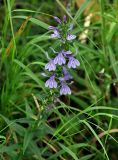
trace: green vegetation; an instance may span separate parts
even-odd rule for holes
[[[118,0],[86,0],[81,4],[79,0],[29,0],[25,1],[21,0],[0,0],[0,160],[73,160],[117,160],[118,154],[118,68]],[[57,16],[62,18],[65,13],[70,21],[74,26],[73,33],[77,35],[77,40],[74,44],[75,48],[79,48],[79,52],[77,55],[78,60],[80,60],[81,64],[76,71],[72,70],[70,71],[73,76],[73,82],[71,85],[72,94],[68,96],[62,96],[55,100],[56,101],[52,108],[46,100],[51,96],[49,89],[45,88],[46,77],[42,75],[45,73],[44,67],[47,62],[47,51],[50,56],[52,51],[50,47],[54,48],[58,45],[50,37],[50,32],[48,29],[49,24],[55,26],[55,22],[51,16]]]

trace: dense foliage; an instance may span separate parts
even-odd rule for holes
[[[117,0],[45,0],[29,0],[25,1],[21,0],[0,0],[0,160],[59,160],[117,160],[118,154],[117,152],[118,148],[118,44],[118,4]],[[50,37],[52,31],[48,29],[50,25],[55,27],[58,23],[54,21],[53,16],[58,16],[61,20],[65,14],[69,24],[73,24],[73,28],[72,35],[76,35],[76,39],[71,49],[72,53],[76,53],[77,63],[80,61],[80,66],[75,69],[70,68],[69,72],[73,78],[69,85],[72,91],[68,90],[69,95],[62,95],[55,96],[51,89],[45,87],[45,83],[48,78],[49,74],[45,69],[45,65],[54,55],[53,51],[60,48],[60,42],[55,40]]]

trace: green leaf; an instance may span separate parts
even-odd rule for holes
[[[106,150],[102,143],[100,139],[94,130],[88,122],[84,120],[81,120],[81,122],[83,122],[90,130],[98,141],[102,147],[107,158],[109,160],[109,158],[107,154]]]
[[[48,30],[49,25],[45,23],[38,19],[34,18],[31,18],[28,20],[35,24],[47,30]],[[11,18],[18,18],[23,19],[27,19],[27,16],[14,16]]]
[[[39,86],[41,88],[46,92],[44,85],[44,82],[37,77],[30,69],[21,62],[15,59],[14,62],[16,63],[26,71],[24,74],[32,78]]]
[[[88,5],[91,1],[92,0],[86,0],[81,6],[77,12],[74,17],[74,20],[77,20],[81,15],[87,7]]]
[[[112,44],[112,39],[114,35],[117,31],[117,28],[118,24],[116,22],[112,22],[110,25],[110,27],[106,36],[106,39],[109,44],[111,42]]]
[[[61,148],[70,155],[72,156],[74,160],[79,160],[75,154],[74,152],[73,152],[67,147],[60,143],[58,143]]]
[[[1,135],[0,136],[0,149],[6,142],[6,137],[5,137]]]
[[[45,41],[50,39],[50,36],[44,35],[36,37],[35,38],[28,42],[28,44],[31,44],[39,42]]]
[[[27,130],[25,133],[23,145],[23,153],[24,155],[25,151],[27,148],[29,144],[32,139],[33,135],[33,133]]]
[[[109,55],[112,67],[115,73],[117,79],[118,81],[118,64],[116,58],[115,60],[115,56],[111,47],[109,45],[108,50],[109,48]]]
[[[84,156],[81,158],[78,159],[80,160],[88,160],[92,158],[95,154],[91,154]]]

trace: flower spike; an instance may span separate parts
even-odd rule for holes
[[[49,71],[50,72],[54,72],[52,76],[46,81],[45,86],[52,89],[57,87],[60,88],[60,95],[64,95],[71,94],[71,90],[68,85],[67,83],[71,82],[72,78],[73,78],[70,74],[68,70],[68,69],[72,68],[76,69],[75,68],[80,65],[80,62],[74,57],[77,55],[72,53],[71,48],[73,48],[71,45],[73,44],[69,42],[72,42],[76,37],[76,35],[72,34],[71,33],[71,32],[73,28],[73,24],[68,24],[66,15],[64,15],[62,20],[61,21],[58,17],[54,16],[55,21],[58,22],[59,25],[57,27],[51,26],[48,27],[48,29],[53,31],[53,32],[50,37],[55,39],[56,37],[57,39],[57,45],[59,44],[58,48],[62,47],[61,48],[58,52],[55,51],[55,47],[53,50],[53,47],[50,47],[54,54],[54,58],[49,61],[45,66],[45,69]],[[76,48],[76,50],[76,54],[78,51]],[[55,79],[56,76],[57,82]]]

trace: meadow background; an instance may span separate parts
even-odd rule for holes
[[[118,160],[118,1],[116,0],[31,0],[0,0],[0,160],[75,160]],[[44,67],[48,60],[47,54],[52,55],[50,47],[54,48],[57,44],[50,37],[49,25],[57,25],[51,16],[62,17],[67,14],[68,20],[74,24],[74,28],[73,33],[77,35],[75,49],[80,48],[76,58],[81,62],[81,66],[76,71],[72,70],[71,73],[74,77],[71,85],[72,95],[59,97],[51,107],[46,100],[50,95],[49,91],[44,84],[46,79],[44,75],[45,71]]]

